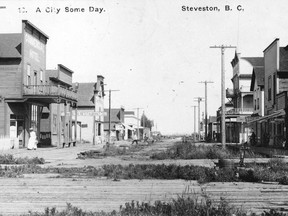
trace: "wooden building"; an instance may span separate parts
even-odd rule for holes
[[[49,37],[39,29],[27,20],[22,20],[22,32],[14,34],[0,34],[0,136],[10,137],[13,142],[19,143],[20,147],[26,147],[29,139],[29,128],[33,127],[36,132],[38,139],[40,138],[41,119],[44,107],[49,108],[52,103],[58,104],[55,128],[58,134],[56,146],[61,146],[61,120],[60,105],[68,102],[75,107],[77,100],[76,93],[66,86],[61,82],[56,85],[50,83],[46,78],[46,48]],[[65,72],[60,74],[65,76]],[[67,114],[64,111],[64,116]]]

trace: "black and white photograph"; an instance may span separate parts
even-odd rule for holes
[[[0,0],[0,211],[0,215],[31,216],[121,216],[252,216],[261,215],[265,216],[288,215],[288,82],[288,3],[283,0],[70,0]]]

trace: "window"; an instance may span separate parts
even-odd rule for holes
[[[27,66],[27,79],[26,84],[27,86],[31,85],[31,67],[28,63]]]
[[[254,101],[254,110],[256,110],[256,105],[257,107],[256,102],[256,98]]]
[[[42,85],[43,83],[43,70],[40,70],[40,81]]]
[[[260,104],[259,99],[260,98],[257,98],[257,109],[261,108],[260,107],[259,102]]]
[[[271,90],[272,88],[272,83],[271,76],[269,76],[268,79],[268,101],[270,101],[272,96]]]

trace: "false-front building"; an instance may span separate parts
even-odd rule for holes
[[[76,93],[60,82],[56,85],[50,83],[46,78],[46,48],[48,40],[48,36],[27,20],[22,20],[22,32],[14,34],[0,34],[0,137],[9,138],[14,147],[23,147],[27,146],[29,135],[29,128],[33,127],[39,140],[40,136],[41,120],[44,108],[49,109],[52,103],[58,104],[59,108],[56,116],[54,128],[57,140],[54,144],[61,147],[61,141],[60,141],[63,128],[61,121],[60,104],[70,104],[75,107],[77,100]],[[65,117],[66,112],[62,113]]]

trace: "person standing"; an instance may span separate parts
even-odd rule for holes
[[[30,135],[27,148],[29,150],[34,150],[32,149],[36,150],[37,148],[37,137],[35,132],[33,128],[30,128],[29,131],[30,131]]]
[[[134,132],[132,144],[134,144],[135,141],[136,143],[137,146],[138,144],[138,138],[136,134],[136,132]]]

